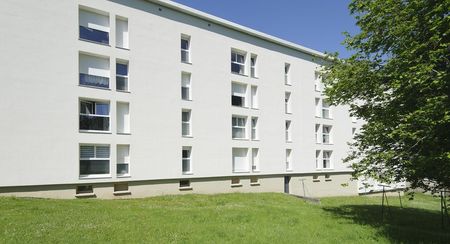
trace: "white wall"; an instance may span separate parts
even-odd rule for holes
[[[131,149],[130,158],[131,177],[123,180],[142,180],[187,177],[203,177],[241,175],[232,172],[232,148],[259,148],[259,174],[281,174],[286,172],[285,163],[286,149],[292,149],[292,173],[315,172],[315,149],[333,150],[334,171],[349,170],[340,161],[348,151],[346,142],[350,140],[352,123],[345,107],[333,108],[333,120],[315,119],[314,73],[319,63],[309,55],[213,24],[208,25],[206,21],[140,0],[90,1],[86,0],[70,1],[44,0],[40,1],[0,0],[0,35],[9,37],[0,39],[0,66],[3,70],[0,111],[3,115],[0,121],[0,128],[3,132],[0,144],[0,171],[7,172],[0,180],[0,186],[100,182],[122,180],[116,177],[116,144],[129,144]],[[128,18],[130,51],[78,40],[78,24],[79,4],[109,13],[109,26],[115,26],[116,15]],[[129,60],[130,78],[130,92],[115,92],[114,76],[110,78],[111,90],[78,86],[78,58],[80,52],[109,57],[109,64],[117,60]],[[79,179],[78,147],[80,143],[111,144],[111,177],[99,179]],[[80,97],[111,101],[111,133],[80,133],[78,129],[78,101]],[[258,86],[258,109],[231,107],[231,81]],[[246,51],[248,63],[252,52],[258,56],[257,63],[258,79],[230,73],[230,53],[232,48]],[[257,141],[231,139],[231,118],[233,114],[247,116],[250,125],[250,117],[258,117],[259,137]],[[117,101],[130,103],[130,135],[117,134]],[[314,135],[315,123],[325,123],[333,126],[334,145],[316,145]],[[195,154],[193,175],[182,176],[181,151],[183,146],[191,146]],[[180,91],[180,74],[183,70],[192,74],[192,101],[182,101]],[[181,138],[181,109],[192,109],[192,138]],[[191,64],[180,63],[180,37],[182,33],[190,36]],[[291,92],[291,114],[284,114],[284,96],[286,91]],[[285,142],[285,120],[291,120],[292,143]],[[284,63],[289,63],[291,86],[284,85]],[[111,28],[110,43],[116,43],[116,28]],[[110,73],[115,75],[115,66],[111,64]]]

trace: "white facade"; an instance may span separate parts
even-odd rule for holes
[[[0,102],[2,139],[0,143],[0,169],[5,173],[0,180],[0,193],[26,187],[35,192],[48,186],[67,186],[69,190],[79,185],[150,182],[165,180],[175,182],[187,180],[209,182],[219,179],[216,184],[239,177],[253,179],[253,186],[258,185],[260,191],[283,191],[283,177],[308,177],[337,175],[350,177],[350,169],[341,162],[349,150],[347,142],[352,140],[352,128],[356,127],[345,107],[328,107],[321,93],[321,86],[316,76],[323,54],[234,24],[169,1],[117,0],[35,1],[5,0],[0,2],[0,52],[0,61],[3,77]],[[339,195],[341,181],[321,186],[320,195]],[[257,178],[272,179],[270,188],[255,182]],[[356,184],[348,183],[354,188],[344,190],[348,194],[357,194]],[[196,192],[196,186],[188,187],[181,182],[180,187]],[[175,188],[161,193],[172,193]]]

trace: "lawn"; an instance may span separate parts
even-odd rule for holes
[[[95,199],[61,200],[18,198],[0,198],[0,243],[53,243],[57,242],[72,243],[110,243],[174,243],[264,243],[382,243],[401,242],[450,243],[450,229],[445,232],[441,230],[439,198],[418,194],[412,202],[403,197],[403,208],[399,208],[399,199],[394,197],[389,198],[390,208],[383,223],[381,218],[380,197],[344,197],[322,198],[320,204],[313,204],[289,195],[272,193],[262,194],[232,194],[168,196],[127,200],[99,200]]]

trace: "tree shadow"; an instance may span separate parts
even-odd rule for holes
[[[414,208],[402,208],[394,206],[386,207],[382,218],[382,208],[378,205],[345,205],[337,207],[323,207],[324,210],[338,218],[342,218],[350,220],[361,225],[368,225],[377,230],[377,234],[388,238],[391,242],[398,243],[450,243],[450,226],[446,226],[445,230],[442,229],[441,222],[441,216],[439,211],[432,211]]]

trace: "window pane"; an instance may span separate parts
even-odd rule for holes
[[[93,114],[94,112],[93,108],[93,104],[92,102],[80,101],[80,113],[85,114]]]
[[[80,146],[80,158],[86,159],[87,158],[93,158],[95,157],[94,146]]]
[[[98,87],[103,88],[109,88],[109,78],[107,77],[93,75],[81,73],[79,75],[79,84],[81,85]]]
[[[185,62],[189,62],[189,52],[184,50],[181,50],[181,61]]]
[[[82,39],[91,41],[104,44],[109,44],[109,33],[104,31],[99,30],[83,26],[79,26],[79,35],[80,39]]]
[[[182,113],[182,121],[185,122],[189,122],[190,118],[190,112],[184,111]]]
[[[190,150],[184,150],[183,148],[182,153],[182,157],[185,158],[189,158],[190,156]]]
[[[186,123],[183,123],[182,126],[182,135],[190,135],[190,125]]]
[[[127,164],[117,164],[117,168],[116,173],[119,174],[128,174],[129,172],[129,165]]]
[[[188,50],[189,48],[189,41],[185,39],[181,39],[181,49]]]
[[[108,146],[96,146],[96,158],[109,158],[110,156],[110,147]]]
[[[128,91],[128,78],[126,77],[120,76],[116,76],[116,89],[120,91]]]
[[[98,174],[109,174],[109,160],[80,160],[80,173],[81,175]]]
[[[182,99],[185,100],[190,100],[189,88],[187,87],[181,87]]]
[[[126,76],[128,75],[128,65],[126,64],[116,63],[116,74]]]
[[[97,103],[99,102],[95,103],[95,110],[96,108],[95,114],[98,115],[109,115],[109,104],[105,103]]]
[[[183,159],[182,162],[182,171],[185,172],[189,172],[191,171],[190,166],[190,159]]]
[[[79,128],[81,130],[94,130],[105,131],[109,131],[109,117],[101,117],[90,115],[80,115]]]

